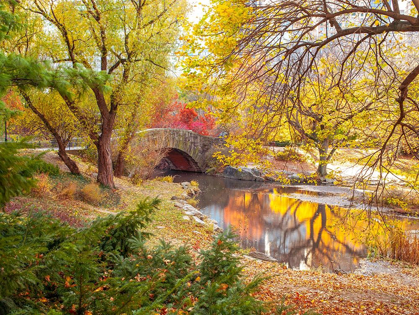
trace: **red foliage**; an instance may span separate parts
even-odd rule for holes
[[[202,135],[209,135],[211,130],[213,130],[215,126],[215,122],[213,117],[210,114],[200,115],[194,109],[186,107],[186,104],[179,101],[174,101],[168,106],[159,108],[156,112],[151,124],[151,128],[171,128],[191,130],[192,131]]]
[[[2,100],[6,105],[6,107],[12,110],[18,110],[23,111],[24,109],[24,107],[18,95],[14,92],[10,90],[7,93],[2,99]]]

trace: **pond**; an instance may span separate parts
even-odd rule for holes
[[[239,241],[242,247],[252,249],[270,256],[285,264],[290,268],[298,269],[321,268],[326,271],[333,271],[340,270],[350,272],[358,268],[360,259],[367,256],[367,248],[357,240],[357,234],[367,224],[357,224],[355,228],[342,229],[342,222],[347,222],[348,212],[355,213],[360,210],[350,210],[309,201],[291,198],[289,194],[316,195],[323,194],[319,192],[307,191],[300,187],[296,186],[281,187],[275,184],[236,180],[196,173],[178,172],[170,172],[164,174],[175,176],[174,182],[197,181],[202,192],[199,196],[199,202],[197,206],[202,212],[218,222],[219,226],[226,230],[231,226],[239,237]]]

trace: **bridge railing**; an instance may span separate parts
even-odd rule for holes
[[[225,143],[225,137],[215,137],[203,135],[196,133],[191,130],[171,128],[152,128],[143,130],[137,132],[138,135],[162,131],[167,132],[174,131],[191,134],[196,136],[213,140],[219,141],[221,145]],[[28,142],[40,149],[58,149],[58,142],[54,139],[49,140],[32,140]],[[86,149],[88,146],[83,138],[72,138],[66,147],[67,150],[78,149]],[[11,138],[6,142],[15,142],[19,140],[18,138]],[[0,143],[5,143],[4,139],[0,139]],[[116,133],[113,138],[119,138]]]
[[[58,142],[54,139],[50,139],[52,140],[33,140],[26,142],[31,145],[32,145],[36,148],[43,149],[54,149],[58,150]],[[70,140],[66,147],[66,150],[82,149],[86,149],[88,146],[82,138],[75,138]],[[8,139],[7,141],[1,140],[0,139],[0,144],[3,143],[10,143],[17,142],[21,139]]]

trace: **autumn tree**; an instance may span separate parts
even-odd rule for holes
[[[170,128],[191,130],[192,131],[202,135],[209,135],[215,127],[215,119],[208,113],[199,113],[193,108],[189,108],[187,104],[176,98],[164,104],[155,112],[151,125],[154,128]]]
[[[303,104],[312,80],[319,75],[321,59],[331,54],[339,56],[334,70],[337,75],[332,88],[345,90],[343,80],[353,69],[355,64],[359,69],[358,76],[369,79],[371,83],[363,89],[365,94],[389,96],[382,111],[387,113],[380,130],[381,146],[370,158],[370,165],[382,165],[386,157],[392,158],[391,148],[402,140],[413,145],[418,134],[418,128],[414,121],[419,109],[412,85],[419,74],[419,66],[416,61],[406,64],[403,59],[418,48],[414,39],[419,30],[418,9],[419,3],[415,1],[351,1],[347,0],[319,1],[262,1],[214,0],[210,9],[201,21],[191,31],[199,39],[185,38],[192,43],[186,47],[194,53],[185,58],[189,88],[216,95],[221,108],[233,115],[238,115],[239,103],[246,103],[247,112],[258,108],[265,118],[251,124],[261,130],[274,128],[269,118],[287,111],[291,100],[292,104]],[[411,146],[411,151],[417,153],[417,147]]]
[[[34,168],[30,166],[31,158],[19,155],[18,150],[29,146],[25,143],[4,143],[0,145],[0,210],[4,210],[5,205],[11,198],[28,192],[36,184],[33,178]],[[6,122],[13,114],[13,108],[6,107],[3,101],[6,93],[11,99],[10,88],[15,85],[20,86],[31,85],[39,87],[47,83],[47,75],[42,66],[39,62],[32,60],[27,60],[21,56],[17,55],[8,55],[0,47],[0,67],[2,70],[0,74],[0,112]],[[0,46],[18,26],[18,22],[16,16],[7,10],[4,5],[0,2]]]
[[[335,70],[340,61],[337,53],[334,57],[330,56],[319,60],[319,66],[318,71],[315,75],[307,76],[305,85],[300,90],[300,98],[294,98],[292,93],[289,98],[289,104],[286,108],[286,121],[305,144],[318,150],[318,165],[317,174],[323,179],[327,174],[327,166],[338,148],[359,146],[361,141],[365,147],[369,143],[370,147],[374,145],[373,133],[377,130],[373,127],[380,124],[385,116],[382,112],[383,102],[385,102],[384,93],[379,93],[373,89],[369,89],[372,79],[367,76],[360,75],[360,66],[353,65],[352,69],[343,76]],[[371,122],[371,115],[375,114],[375,121]]]
[[[139,131],[149,126],[156,111],[160,108],[161,104],[169,103],[174,91],[174,81],[166,76],[165,69],[156,67],[152,73],[148,68],[145,74],[147,76],[142,85],[142,94],[137,94],[138,85],[134,85],[128,90],[124,97],[126,100],[126,105],[124,111],[120,114],[116,123],[117,145],[114,174],[118,177],[122,176],[126,170],[126,163],[133,164],[136,159],[132,152],[137,151],[133,146],[138,146],[141,135]],[[145,149],[152,150],[147,144]]]
[[[72,83],[69,93],[64,92],[56,85],[51,86],[58,91],[65,105],[72,114],[96,148],[98,156],[98,182],[114,188],[111,148],[111,140],[118,112],[123,108],[126,89],[139,82],[139,67],[162,67],[159,63],[160,59],[155,57],[171,51],[179,26],[178,21],[184,11],[185,5],[184,0],[162,1],[139,1],[117,0],[109,1],[97,0],[67,1],[45,0],[25,1],[19,1],[23,9],[42,18],[44,32],[41,39],[39,35],[33,36],[35,49],[30,47],[41,57],[62,68],[76,69],[72,72],[68,70],[66,80]],[[141,84],[137,90],[138,95],[142,95]],[[96,71],[100,71],[100,77],[95,76]],[[107,83],[111,89],[103,88]],[[80,97],[84,91],[88,96]]]
[[[70,141],[77,136],[81,136],[80,132],[80,127],[75,119],[74,120],[70,111],[61,103],[62,99],[57,91],[40,91],[35,89],[31,91],[20,89],[20,93],[23,99],[25,104],[29,110],[25,114],[21,115],[14,120],[14,124],[23,127],[32,135],[42,136],[47,139],[53,136],[57,143],[58,149],[58,155],[68,168],[72,174],[79,175],[80,171],[75,161],[67,154],[66,149]]]

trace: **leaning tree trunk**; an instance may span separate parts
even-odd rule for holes
[[[72,174],[76,175],[80,175],[81,174],[79,169],[77,165],[68,155],[65,148],[66,146],[62,141],[58,141],[58,139],[56,138],[59,148],[58,154],[61,159],[65,164],[68,168]]]
[[[39,117],[46,127],[51,133],[54,137],[57,142],[59,148],[58,155],[68,168],[72,174],[79,175],[81,174],[79,169],[77,165],[68,155],[66,151],[67,140],[65,141],[60,135],[56,128],[53,127],[48,120],[34,105],[29,95],[22,89],[19,90],[24,99],[27,105],[31,110],[34,113]]]

